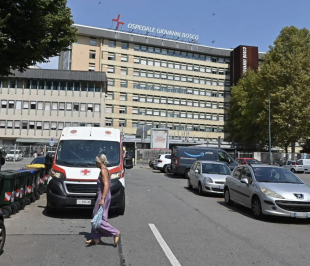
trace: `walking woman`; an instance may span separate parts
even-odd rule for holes
[[[101,154],[96,157],[96,163],[98,168],[100,168],[100,172],[97,183],[97,197],[95,205],[93,211],[93,217],[97,213],[100,206],[103,206],[104,211],[103,212],[102,220],[100,226],[100,228],[96,230],[92,229],[91,234],[91,239],[85,242],[87,244],[94,244],[94,245],[99,243],[101,237],[114,237],[114,245],[116,246],[119,240],[120,236],[120,231],[113,227],[108,223],[108,212],[110,204],[111,198],[110,185],[111,183],[109,170],[107,168],[107,164],[108,162],[106,156],[103,154]]]

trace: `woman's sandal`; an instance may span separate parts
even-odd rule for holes
[[[114,244],[116,247],[118,243],[120,238],[120,233],[121,235],[120,230],[117,234],[117,235],[114,236]]]
[[[88,240],[87,239],[86,244],[91,245],[95,245],[99,244],[100,241],[99,240],[91,239],[92,240]]]

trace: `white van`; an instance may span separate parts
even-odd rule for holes
[[[298,160],[297,160],[296,164],[298,165],[302,165],[302,168],[304,172],[310,172],[310,159],[300,159]]]
[[[47,202],[46,211],[51,213],[58,209],[73,208],[92,208],[95,204],[97,189],[97,181],[101,170],[96,166],[95,159],[97,155],[102,153],[106,155],[108,159],[108,168],[111,174],[111,199],[110,208],[116,210],[118,214],[123,215],[125,211],[125,187],[124,168],[129,169],[133,167],[132,161],[124,166],[121,134],[119,129],[96,127],[69,127],[63,129],[52,164],[50,178],[47,189]]]

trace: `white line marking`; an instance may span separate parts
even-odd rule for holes
[[[165,253],[170,262],[173,266],[181,266],[181,265],[176,258],[169,247],[166,243],[164,239],[162,237],[158,230],[155,226],[154,224],[149,224],[150,227],[154,235],[159,243],[161,247]]]

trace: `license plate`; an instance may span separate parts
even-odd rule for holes
[[[91,205],[91,200],[77,200],[77,205]]]
[[[296,218],[310,218],[310,213],[306,212],[307,213],[294,213],[292,216]]]
[[[218,188],[222,190],[225,188],[221,185],[220,184]]]

